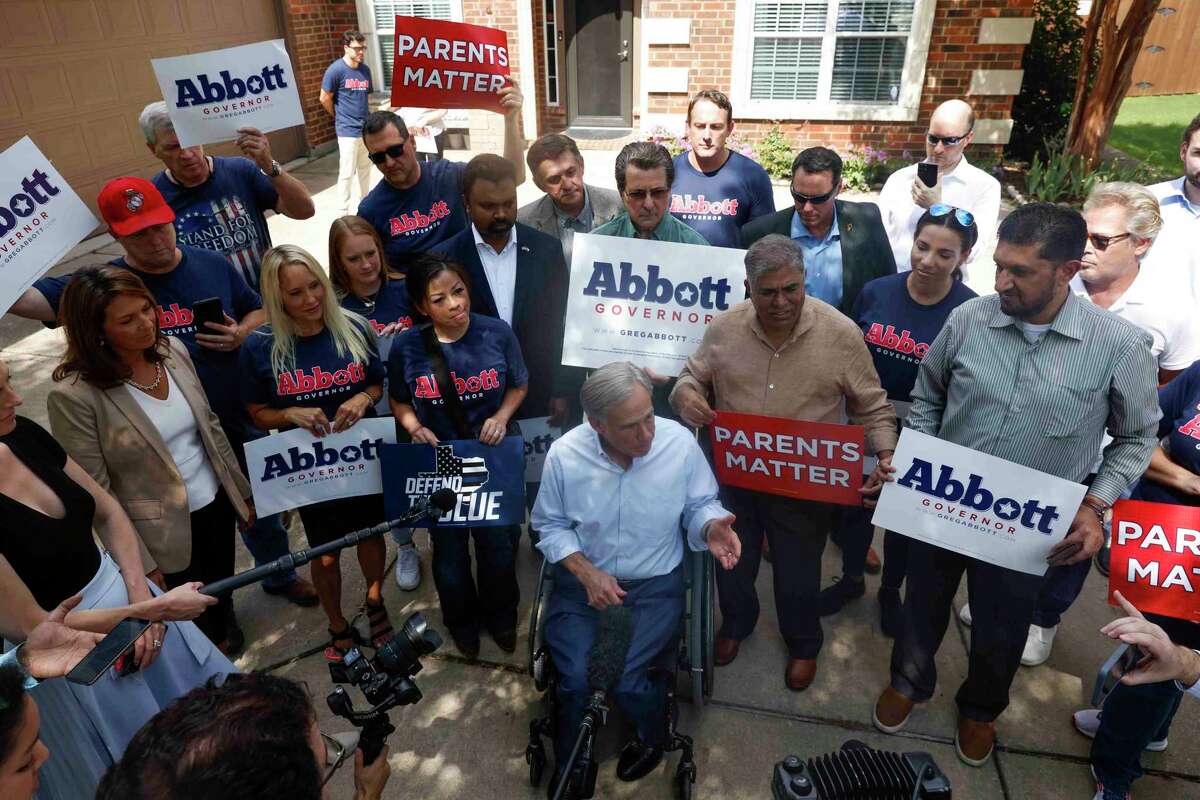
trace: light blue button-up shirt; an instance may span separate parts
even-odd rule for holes
[[[806,292],[837,308],[841,305],[844,288],[840,229],[836,209],[831,226],[824,238],[818,240],[804,226],[797,212],[793,213],[790,236],[800,249],[804,258]]]
[[[604,453],[597,432],[585,421],[552,444],[543,468],[542,481],[532,515],[532,527],[540,532],[538,547],[551,563],[556,563],[579,551],[596,567],[620,580],[645,579],[670,573],[683,560],[683,530],[691,550],[707,550],[702,533],[707,522],[730,515],[718,502],[718,484],[693,435],[675,421],[655,417],[655,437],[648,455],[635,459],[626,471]]]

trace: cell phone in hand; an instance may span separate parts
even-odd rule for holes
[[[922,162],[917,165],[917,175],[920,181],[926,186],[932,188],[937,184],[938,178],[938,165],[933,163]]]
[[[220,298],[212,297],[193,302],[192,310],[196,327],[198,333],[216,333],[213,329],[204,324],[210,322],[222,325],[226,324],[225,315]]]
[[[1092,707],[1100,708],[1105,699],[1120,681],[1123,676],[1136,667],[1144,657],[1144,653],[1136,645],[1122,644],[1099,668],[1092,698]]]
[[[126,618],[116,625],[110,633],[83,659],[66,675],[67,680],[79,684],[92,685],[127,652],[126,662],[132,663],[133,659],[132,648],[137,639],[150,627],[152,621],[135,618]],[[127,674],[128,664],[122,666],[121,674]],[[135,664],[130,671],[137,671]]]

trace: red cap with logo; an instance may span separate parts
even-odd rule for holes
[[[150,226],[174,222],[176,216],[159,191],[151,182],[139,177],[119,177],[105,184],[98,196],[99,211],[104,221],[117,237],[132,235]]]

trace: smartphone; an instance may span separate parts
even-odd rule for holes
[[[75,683],[89,685],[93,684],[127,652],[152,623],[148,620],[133,618],[126,618],[116,625],[110,633],[82,660],[66,676],[67,680]],[[131,653],[127,661],[132,661]],[[128,674],[123,668],[122,674]]]
[[[917,173],[918,177],[922,183],[931,188],[936,185],[938,178],[938,168],[937,164],[922,162],[917,164]]]
[[[195,302],[192,307],[195,325],[198,333],[215,333],[212,329],[207,327],[204,323],[213,322],[221,325],[225,324],[225,314],[219,297],[212,297]]]
[[[1144,657],[1144,653],[1138,647],[1127,644],[1122,644],[1113,653],[1099,668],[1092,698],[1092,706],[1098,708],[1102,706],[1104,700],[1120,681],[1123,676],[1137,665]]]

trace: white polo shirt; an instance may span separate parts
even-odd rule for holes
[[[1143,269],[1151,270],[1156,278],[1163,278],[1165,286],[1177,293],[1182,288],[1189,292],[1194,305],[1200,302],[1200,206],[1191,203],[1183,192],[1184,179],[1182,178],[1149,186],[1149,190],[1158,198],[1164,224],[1154,244],[1143,260]]]
[[[517,266],[517,230],[515,224],[510,233],[509,241],[499,253],[483,240],[476,227],[472,223],[472,231],[478,254],[500,317],[511,326],[515,299],[515,285]]]
[[[969,211],[975,218],[979,238],[963,268],[964,273],[969,274],[971,266],[979,261],[986,262],[992,257],[1001,201],[1001,187],[998,181],[988,173],[970,164],[965,155],[953,171],[939,174],[942,203]],[[925,210],[912,201],[912,184],[917,174],[917,164],[912,164],[893,173],[887,180],[881,192],[878,202],[899,272],[909,271],[911,267],[911,253],[916,226]]]
[[[1153,338],[1152,353],[1159,369],[1181,371],[1200,358],[1200,320],[1194,315],[1191,297],[1173,290],[1143,265],[1134,281],[1125,292],[1108,310],[1147,331]],[[1071,282],[1071,289],[1080,298],[1091,300],[1081,276],[1077,273]]]

